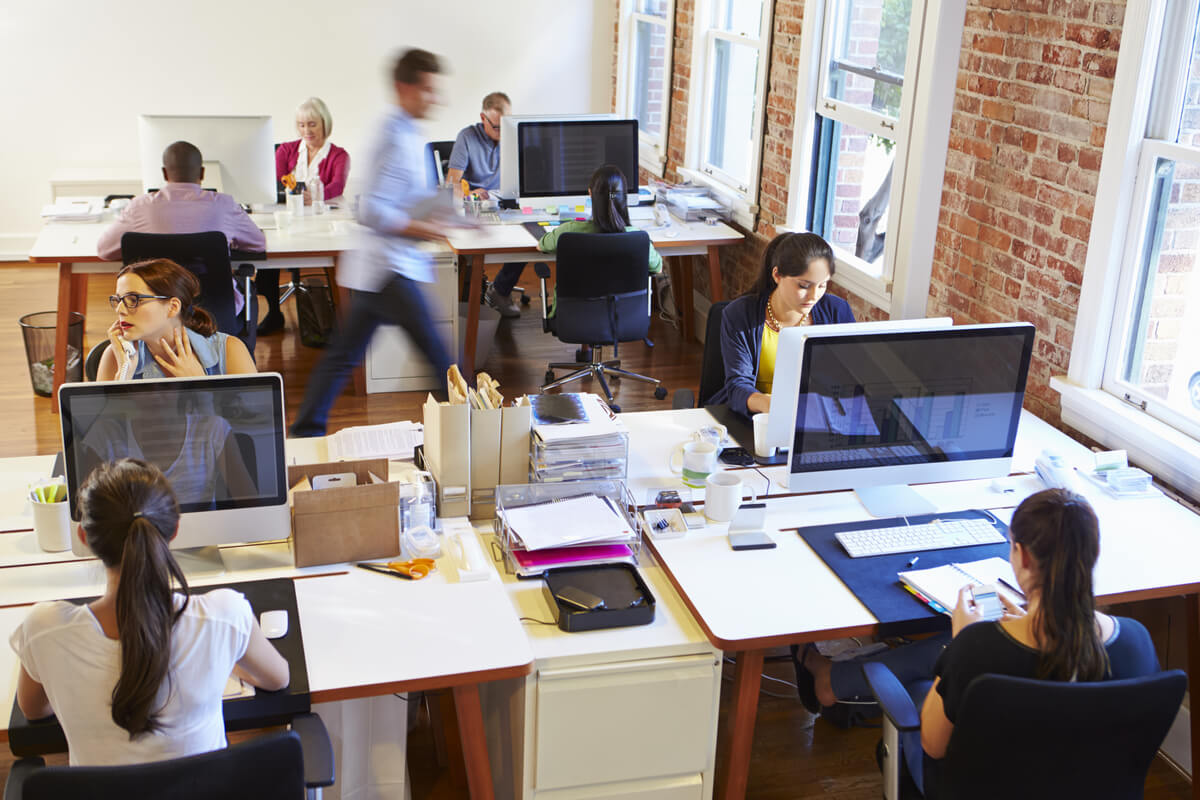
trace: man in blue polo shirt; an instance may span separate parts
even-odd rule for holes
[[[484,97],[479,122],[462,129],[457,136],[447,167],[447,183],[455,186],[464,178],[472,189],[481,190],[481,195],[486,198],[489,192],[499,189],[500,171],[500,122],[502,117],[511,113],[511,104],[507,95],[501,92],[493,92]],[[484,300],[505,318],[519,317],[520,305],[510,294],[525,267],[525,263],[508,263],[503,266],[485,293]]]

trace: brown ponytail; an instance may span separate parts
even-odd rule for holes
[[[773,274],[774,268],[778,267],[780,275],[784,277],[794,277],[804,275],[813,261],[824,259],[828,264],[831,278],[835,273],[836,262],[832,248],[820,235],[808,232],[779,234],[768,244],[764,252],[761,271],[752,292],[765,298],[773,292],[776,286]]]
[[[106,567],[121,569],[116,599],[116,612],[122,669],[112,693],[112,721],[129,732],[131,740],[159,729],[157,702],[162,684],[169,679],[172,627],[187,606],[187,582],[167,546],[178,525],[179,505],[164,475],[154,466],[132,458],[99,465],[89,476],[80,491],[81,524],[89,546]],[[178,611],[174,607],[172,578],[186,598]]]
[[[1061,489],[1050,489],[1035,494],[1023,501],[1014,513],[1011,526],[1012,541],[1021,545],[1032,556],[1040,603],[1031,624],[1042,646],[1037,676],[1042,679],[1091,681],[1103,679],[1109,670],[1109,660],[1096,623],[1092,573],[1099,554],[1098,519],[1083,496]]]
[[[130,272],[143,280],[154,294],[178,299],[181,305],[180,318],[184,326],[205,337],[211,336],[217,330],[215,320],[208,311],[197,305],[201,291],[200,283],[194,274],[168,259],[154,259],[127,265],[119,272],[117,278]]]

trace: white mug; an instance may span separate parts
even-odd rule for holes
[[[715,522],[726,522],[730,521],[743,501],[743,492],[746,488],[738,475],[730,470],[711,473],[705,481],[705,490],[704,513],[709,520]],[[749,501],[753,502],[756,498],[754,492],[750,491]]]
[[[769,414],[764,412],[754,414],[752,417],[755,455],[762,457],[769,457],[774,455],[773,448],[767,446],[767,434]]]
[[[669,465],[672,471],[681,475],[684,485],[696,489],[703,487],[708,476],[716,468],[718,451],[717,446],[710,441],[694,440],[677,445],[669,459]]]
[[[71,549],[71,530],[68,501],[53,503],[31,502],[33,514],[33,527],[40,549],[49,552],[59,552]]]

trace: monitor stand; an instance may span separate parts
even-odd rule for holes
[[[180,549],[171,551],[174,558],[186,577],[189,581],[200,578],[210,578],[224,574],[227,570],[219,548],[211,545],[207,546]]]
[[[902,517],[936,513],[937,509],[933,504],[906,484],[891,485],[859,488],[853,490],[860,501],[871,515],[878,518]]]
[[[788,463],[789,453],[788,449],[776,448],[774,454],[767,456],[760,456],[754,453],[754,458],[756,463],[761,466],[771,466],[784,465]],[[751,451],[753,454],[753,447]]]

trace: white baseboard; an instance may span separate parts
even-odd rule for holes
[[[36,240],[36,234],[0,234],[0,262],[20,262],[27,261],[29,253]]]
[[[1160,748],[1160,752],[1182,773],[1190,778],[1192,774],[1190,731],[1190,717],[1189,700],[1186,696],[1180,709]]]

